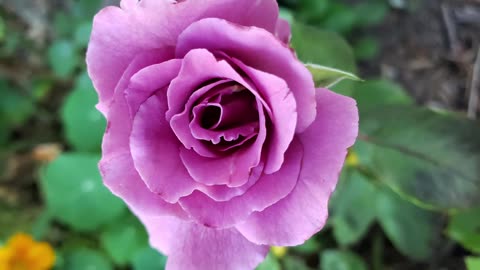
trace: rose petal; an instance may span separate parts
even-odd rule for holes
[[[297,122],[297,108],[295,99],[287,85],[282,79],[275,76],[247,66],[236,59],[232,59],[247,75],[256,87],[258,92],[262,95],[272,111],[270,120],[272,125],[268,132],[268,141],[269,145],[265,168],[265,173],[269,174],[278,171],[282,165],[284,160],[284,155],[288,148],[293,138]]]
[[[185,106],[199,88],[207,83],[212,83],[212,81],[225,80],[236,82],[251,91],[255,96],[256,92],[255,89],[234,70],[226,60],[219,60],[209,51],[202,49],[194,49],[184,56],[181,69],[178,76],[172,82],[167,92],[169,109],[166,115],[169,120],[176,114],[181,113],[185,108]],[[195,98],[199,98],[198,93]],[[196,101],[195,99],[191,104]]]
[[[200,141],[194,137],[190,129],[190,124],[191,120],[190,117],[192,113],[192,108],[199,98],[209,92],[217,88],[222,88],[222,86],[231,81],[227,79],[222,79],[224,80],[219,80],[212,83],[208,84],[192,93],[188,100],[184,106],[184,110],[180,113],[172,116],[170,121],[170,125],[173,131],[186,149],[192,149],[198,154],[204,157],[219,157],[218,153],[216,153],[210,149],[204,144]],[[178,89],[176,88],[170,87],[170,89]],[[186,88],[180,88],[183,90]]]
[[[118,81],[133,58],[140,53],[148,50],[175,46],[179,34],[192,23],[202,18],[215,17],[225,19],[242,25],[262,27],[274,33],[278,14],[278,6],[275,0],[225,0],[187,1],[175,4],[167,1],[149,0],[143,0],[137,3],[133,0],[122,0],[121,8],[109,6],[103,9],[95,16],[87,54],[87,64],[89,73],[100,98],[99,109],[105,114]]]
[[[186,115],[190,112],[191,106],[204,91],[202,90],[195,91],[198,86],[213,80],[218,80],[227,79],[234,81],[248,89],[251,93],[257,97],[257,105],[260,117],[264,117],[262,108],[269,109],[264,104],[265,102],[254,88],[246,81],[231,67],[229,63],[223,60],[217,60],[212,53],[202,49],[197,49],[189,52],[185,57],[178,77],[172,81],[167,93],[169,109],[167,112],[167,119],[171,117],[171,123],[172,127],[177,133],[182,132],[181,137],[190,136],[194,139],[188,127],[189,120]],[[231,187],[238,187],[244,185],[249,179],[250,171],[259,164],[261,156],[262,147],[266,137],[265,124],[264,119],[259,122],[259,132],[254,144],[231,155],[224,157],[215,158],[202,156],[196,152],[189,149],[189,144],[182,148],[180,153],[183,163],[192,177],[198,182],[206,185],[225,184]],[[181,119],[183,124],[178,123]],[[205,70],[205,66],[210,67]],[[184,108],[183,113],[180,111]],[[185,128],[181,127],[185,124]],[[213,165],[215,169],[211,169]]]
[[[99,165],[104,183],[115,195],[123,199],[133,211],[144,214],[159,216],[168,215],[173,215],[183,219],[187,218],[186,214],[178,204],[171,204],[167,203],[159,196],[150,191],[140,177],[134,167],[132,158],[129,152],[124,152],[102,160]]]
[[[288,45],[290,43],[291,37],[291,29],[290,24],[287,20],[280,18],[279,18],[277,22],[275,34],[282,42]]]
[[[293,142],[287,153],[285,163],[277,173],[264,175],[244,194],[224,202],[217,202],[205,195],[199,192],[194,192],[189,196],[179,200],[180,204],[190,216],[199,223],[209,227],[220,228],[225,228],[233,226],[245,220],[252,212],[261,211],[277,202],[288,195],[295,186],[300,172],[303,154],[302,146],[297,142]]]
[[[127,87],[130,77],[140,69],[153,63],[163,58],[163,51],[150,51],[139,55],[132,61],[119,82],[116,88],[114,101],[110,105],[110,109],[108,113],[108,122],[102,145],[102,158],[100,166],[105,184],[111,191],[124,199],[130,207],[136,209],[140,212],[146,212],[154,214],[160,214],[165,211],[163,205],[167,206],[159,196],[150,192],[139,176],[134,167],[130,157],[129,138],[131,127],[131,120],[127,104],[124,95],[124,91]],[[158,209],[155,208],[158,204]]]
[[[167,255],[168,259],[166,269],[171,270],[203,270],[207,269],[212,270],[237,270],[254,269],[265,257],[269,250],[267,246],[256,245],[250,242],[246,239],[237,231],[234,228],[230,229],[216,230],[192,223],[182,221],[173,217],[152,217],[139,215],[139,217],[146,227],[150,238],[151,245]]]
[[[198,184],[191,178],[179,157],[179,148],[183,148],[165,118],[165,113],[167,109],[167,103],[164,91],[158,91],[157,93],[146,100],[140,107],[134,118],[130,139],[130,146],[131,152],[135,166],[141,177],[151,191],[157,194],[169,203],[175,203],[181,197],[191,194]]]
[[[245,223],[237,225],[236,228],[248,239],[257,244],[280,245],[300,245],[324,226],[328,213],[328,200],[336,185],[348,148],[353,144],[358,132],[358,112],[354,100],[350,98],[336,94],[326,89],[319,89],[317,93],[318,112],[315,122],[303,133],[298,135],[298,138],[304,146],[304,153],[303,164],[298,183],[292,193],[282,200],[261,212],[253,213]]]
[[[315,90],[312,75],[305,67],[295,56],[285,44],[281,42],[271,33],[262,29],[254,27],[243,27],[236,25],[224,20],[213,18],[209,18],[195,22],[184,31],[179,37],[176,49],[176,56],[182,58],[193,49],[198,48],[204,48],[213,52],[218,51],[223,52],[230,57],[238,59],[247,65],[254,68],[274,75],[284,80],[295,97],[297,103],[298,119],[296,129],[297,132],[302,132],[314,121],[316,113]]]
[[[256,139],[254,143],[248,147],[241,148],[235,152],[220,158],[214,158],[204,157],[199,155],[193,151],[186,149],[180,149],[180,156],[190,175],[198,182],[207,185],[226,185],[230,187],[239,187],[245,184],[249,180],[253,168],[257,167],[260,163],[262,151],[262,147],[266,137],[265,117],[261,108],[259,111],[259,131]],[[262,107],[261,103],[257,100],[257,106]]]
[[[162,39],[149,32],[144,28],[140,28],[137,23],[129,18],[130,16],[123,10],[117,7],[107,7],[100,11],[94,18],[92,32],[88,48],[86,57],[88,72],[99,95],[99,103],[97,107],[102,113],[106,115],[108,109],[108,105],[114,94],[114,90],[120,79],[131,62],[138,54],[160,48],[165,48],[166,52],[162,60],[173,59],[172,48],[165,47]]]
[[[171,81],[178,75],[181,65],[181,59],[173,59],[159,64],[154,64],[146,67],[131,76],[128,87],[125,91],[125,95],[129,107],[130,115],[133,117],[137,112],[141,104],[160,89],[168,87]],[[162,92],[165,93],[166,89]]]

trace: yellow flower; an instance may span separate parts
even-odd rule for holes
[[[0,270],[48,270],[53,267],[55,260],[55,255],[52,247],[47,243],[34,241],[31,236],[20,233],[11,237],[5,246],[0,248]]]
[[[346,161],[347,166],[354,167],[358,166],[360,162],[357,153],[351,150],[350,150],[347,156]]]
[[[286,247],[276,246],[272,246],[271,249],[272,254],[278,258],[281,258],[285,256],[287,252],[287,248]]]

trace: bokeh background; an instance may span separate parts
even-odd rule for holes
[[[282,16],[292,23],[294,36],[292,44],[301,60],[341,69],[361,75],[365,82],[341,82],[334,90],[357,99],[361,116],[361,132],[358,143],[351,149],[337,189],[330,204],[331,216],[325,229],[301,246],[287,248],[273,247],[267,259],[258,270],[304,270],[311,269],[334,270],[447,270],[480,270],[480,125],[475,119],[479,111],[480,73],[480,2],[476,0],[280,0]],[[84,57],[94,15],[102,6],[118,4],[115,0],[0,0],[0,253],[13,250],[11,237],[23,232],[53,248],[56,257],[54,269],[83,270],[133,269],[138,270],[162,270],[167,259],[149,247],[144,229],[126,207],[103,186],[97,168],[105,119],[93,108],[98,98],[86,73]]]

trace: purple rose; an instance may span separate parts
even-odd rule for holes
[[[354,100],[334,93],[326,89],[315,89],[312,76],[288,46],[290,31],[288,23],[278,17],[278,6],[275,0],[193,0],[179,1],[155,0],[123,0],[120,7],[107,7],[96,15],[87,55],[88,70],[99,95],[98,109],[107,117],[108,124],[103,141],[103,155],[100,166],[104,181],[110,190],[125,201],[147,228],[152,246],[169,256],[167,269],[194,270],[239,270],[252,269],[264,259],[270,245],[285,246],[301,244],[324,226],[328,213],[328,200],[335,186],[347,152],[357,136],[358,114]]]

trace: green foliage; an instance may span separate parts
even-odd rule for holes
[[[21,94],[18,89],[11,87],[6,81],[0,80],[0,145],[6,143],[8,136],[8,131],[13,128],[17,127],[25,123],[28,119],[33,113],[35,108],[33,103],[31,99],[27,96]]]
[[[298,246],[293,247],[292,249],[296,252],[302,254],[306,254],[306,255],[315,253],[319,251],[321,249],[321,245],[316,238],[317,237],[313,237],[309,239],[303,244]]]
[[[332,212],[330,220],[333,226],[333,233],[335,238],[340,245],[348,245],[353,244],[360,240],[368,230],[370,226],[374,221],[376,217],[375,207],[377,203],[376,196],[378,190],[367,178],[358,172],[349,170],[344,171],[336,190],[330,202]]]
[[[404,104],[408,105],[413,104],[413,100],[401,86],[391,81],[383,79],[379,79],[375,80],[367,80],[364,82],[356,83],[354,97],[357,102],[361,117],[362,118],[366,116],[365,113],[371,110],[388,105]]]
[[[105,249],[116,264],[123,266],[132,261],[137,252],[141,249],[148,246],[147,235],[144,228],[136,218],[130,214],[130,215],[114,221],[103,230],[100,236],[101,245]]]
[[[292,25],[292,45],[295,49],[299,59],[306,63],[311,63],[340,70],[347,73],[356,74],[356,66],[353,51],[347,42],[340,36],[333,32],[320,30],[313,27],[304,25],[298,22],[294,22]],[[342,94],[351,95],[354,87],[353,83],[349,81],[344,81],[336,85],[333,89]]]
[[[92,28],[92,23],[88,21],[80,24],[79,24],[75,30],[74,37],[75,44],[79,47],[84,48],[86,48],[90,37],[90,35]]]
[[[306,64],[307,69],[309,70],[313,77],[316,87],[323,88],[330,88],[344,80],[348,79],[349,80],[360,81],[360,79],[355,75],[351,73],[340,70],[319,65],[315,64]]]
[[[385,190],[377,194],[377,200],[376,204],[379,222],[388,237],[399,251],[413,259],[418,260],[424,260],[428,259],[432,256],[441,234],[441,219],[435,213],[424,210],[404,200],[389,190]]]
[[[362,259],[362,258],[355,254],[350,252],[345,251],[333,250],[325,250],[321,255],[321,268],[319,269],[326,270],[368,270],[366,263]]]
[[[88,152],[100,152],[101,139],[103,135],[106,123],[106,122],[101,113],[96,110],[95,105],[97,102],[98,98],[93,86],[86,73],[84,73],[77,78],[75,87],[66,99],[62,108],[61,113],[66,137],[72,146],[79,151]]]
[[[49,47],[48,52],[48,61],[51,67],[57,76],[61,78],[65,78],[71,75],[80,63],[80,56],[74,43],[68,40],[57,40]]]
[[[280,270],[282,269],[280,264],[274,256],[270,253],[266,258],[256,269],[257,270]]]
[[[317,1],[305,0],[299,0],[297,8],[297,14],[300,20],[313,25],[345,34],[349,34],[355,30],[375,25],[381,23],[387,14],[388,10],[388,5],[386,1],[380,0],[359,1],[356,5],[346,1],[330,0],[321,0]]]
[[[464,209],[480,205],[480,171],[478,165],[480,161],[480,127],[475,122],[456,116],[445,114],[440,114],[427,109],[418,108],[413,106],[388,106],[371,110],[361,118],[361,127],[363,131],[363,139],[375,145],[375,149],[372,167],[378,179],[382,181],[398,192],[412,199],[422,205],[430,208],[447,210],[459,208]]]
[[[4,21],[1,15],[0,18],[0,41],[1,43],[4,39],[6,35],[6,26]]]
[[[108,190],[103,184],[100,177],[97,166],[99,158],[95,155],[72,153],[62,155],[53,162],[46,166],[41,177],[41,185],[46,201],[49,210],[54,217],[63,222],[71,226],[73,230],[84,231],[90,231],[98,229],[102,225],[109,223],[119,216],[124,213],[125,207],[121,201],[113,195]]]
[[[76,270],[81,270],[92,269],[99,270],[114,270],[113,266],[109,260],[101,253],[93,249],[81,248],[74,250],[70,251],[66,256],[63,268],[61,269]]]
[[[459,242],[466,248],[476,253],[480,253],[480,208],[476,208],[454,214],[448,226],[447,230],[447,234],[453,239]]]
[[[349,44],[340,36],[334,32],[326,31],[299,23],[300,22],[293,22],[292,27],[292,44],[300,60],[306,63],[312,63],[345,71],[352,73],[356,73],[356,66],[353,52]]]
[[[354,43],[354,52],[357,59],[362,60],[367,60],[371,59],[377,55],[380,49],[379,46],[378,42],[374,38],[370,37],[365,37],[358,40]]]
[[[480,257],[467,257],[465,261],[466,262],[467,270],[480,270]]]
[[[167,258],[152,248],[146,247],[136,252],[135,256],[134,254],[132,265],[134,270],[163,270],[166,264]]]

